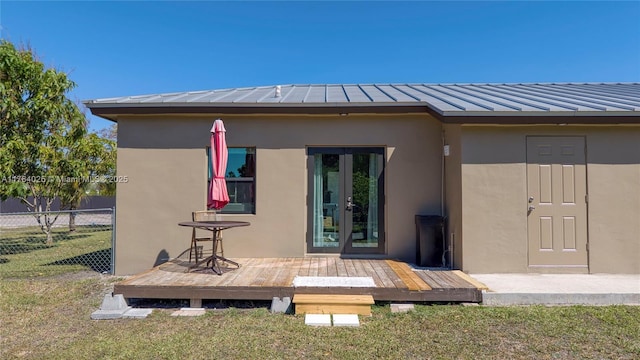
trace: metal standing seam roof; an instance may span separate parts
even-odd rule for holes
[[[640,83],[514,83],[510,84],[357,84],[285,85],[239,88],[107,98],[84,101],[85,105],[91,109],[161,107],[275,107],[290,108],[313,107],[347,107],[426,106],[442,116],[549,115],[595,115],[638,116],[640,112]]]

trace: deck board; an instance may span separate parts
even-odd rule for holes
[[[435,271],[418,271],[417,274],[419,276],[429,285],[433,288],[449,289],[454,287],[441,277],[437,275]]]
[[[261,286],[263,285],[267,286],[266,281],[269,275],[270,274],[277,271],[276,266],[275,268],[275,263],[277,259],[269,258],[262,259],[261,267],[258,268],[260,269],[253,277],[249,282],[250,286]]]
[[[152,269],[130,277],[114,285],[114,294],[123,294],[125,298],[207,299],[270,300],[274,297],[292,296],[297,293],[372,295],[376,301],[438,301],[451,302],[455,301],[474,302],[481,302],[481,292],[476,286],[450,271],[437,271],[415,270],[415,281],[421,280],[436,291],[420,289],[409,288],[400,275],[383,259],[344,259],[336,257],[306,257],[304,258],[245,258],[231,259],[240,263],[241,267],[237,269],[233,266],[225,267],[223,275],[217,275],[209,269],[199,269],[187,273],[189,262],[180,260],[173,260]],[[336,287],[314,288],[293,288],[293,279],[298,276],[372,277],[376,288],[352,288]],[[408,267],[402,263],[398,263],[404,267]]]
[[[302,258],[292,258],[290,263],[291,269],[283,279],[282,282],[284,284],[291,284],[293,280],[299,273],[304,263],[304,259]]]
[[[289,278],[291,273],[296,272],[297,274],[297,269],[293,265],[293,258],[289,258],[287,259],[281,260],[274,263],[274,269],[272,272],[268,272],[267,280],[265,281],[264,286],[272,286],[270,287],[279,286],[287,286],[286,279]]]
[[[327,276],[339,276],[337,270],[336,262],[336,258],[330,257],[332,258],[327,258]]]
[[[414,291],[419,291],[432,290],[432,288],[421,279],[406,263],[393,260],[386,260],[387,265],[391,267],[399,278],[400,278],[408,289]]]
[[[344,266],[344,270],[349,277],[358,277],[362,276],[356,270],[352,259],[344,259],[343,262]]]
[[[327,259],[325,258],[321,258],[317,263],[317,270],[316,272],[317,276],[327,276]]]
[[[345,260],[341,259],[334,258],[334,265],[336,268],[337,276],[343,276],[345,277],[350,275],[347,271],[347,267],[345,265]]]
[[[264,258],[260,259],[256,259],[256,263],[251,267],[248,268],[247,272],[237,279],[238,283],[238,286],[257,286],[262,283],[262,278],[265,274],[269,267],[269,263],[270,259]]]
[[[319,269],[321,265],[320,260],[323,260],[320,258],[321,259],[316,259],[312,258],[309,265],[309,269],[307,277],[308,276],[323,276],[319,274]]]
[[[387,274],[378,267],[374,267],[373,262],[366,259],[362,261],[362,265],[364,266],[366,273],[373,277],[375,274],[374,283],[377,278],[379,282],[375,282],[378,287],[389,288],[396,288],[393,282],[387,275]]]
[[[241,271],[231,271],[229,272],[225,272],[223,276],[222,275],[220,281],[217,286],[228,286],[232,284],[243,272]],[[251,267],[255,261],[255,259],[243,259],[241,263],[241,268],[244,267]]]
[[[302,259],[299,269],[298,267],[298,272],[294,275],[299,276],[308,276],[308,271],[310,264],[310,262],[308,258],[302,258]]]
[[[355,269],[357,275],[356,276],[360,277],[364,277],[371,276],[378,285],[380,282],[379,278],[376,276],[378,275],[374,276],[368,272],[366,270],[364,266],[363,261],[361,261],[349,259],[352,263]]]
[[[372,266],[373,264],[374,269],[377,269],[376,273],[381,274],[381,273],[386,274],[391,281],[393,285],[398,289],[409,289],[404,282],[386,262],[386,260],[371,260]]]
[[[452,272],[447,272],[442,274],[441,274],[443,278],[447,279],[447,281],[453,286],[451,287],[460,288],[471,287],[476,288],[476,286],[463,279],[457,275],[456,275]]]

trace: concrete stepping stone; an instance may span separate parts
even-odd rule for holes
[[[331,315],[329,314],[305,314],[305,324],[311,326],[331,326]]]
[[[359,319],[357,314],[333,314],[333,326],[343,326],[358,327],[360,326]]]
[[[391,313],[402,313],[412,311],[415,309],[414,304],[390,304],[390,307]]]
[[[131,318],[140,319],[145,318],[152,313],[153,309],[138,308],[134,308],[125,312],[122,316],[124,318]]]
[[[176,311],[171,314],[171,316],[188,316],[186,317],[200,316],[204,315],[206,312],[204,308],[180,308],[182,309]]]

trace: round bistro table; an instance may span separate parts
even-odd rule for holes
[[[249,226],[250,222],[238,221],[188,221],[178,223],[179,226],[189,227],[203,230],[212,231],[213,252],[212,255],[197,262],[192,266],[189,269],[197,268],[200,264],[205,263],[218,275],[222,275],[222,271],[220,267],[219,261],[221,261],[232,264],[240,268],[240,264],[217,254],[218,243],[217,239],[221,239],[221,232],[227,229],[237,227]]]

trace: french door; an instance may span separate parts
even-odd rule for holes
[[[331,148],[309,147],[308,152],[309,186],[308,207],[309,227],[307,245],[307,252],[314,253],[371,254],[384,252],[384,148]]]

